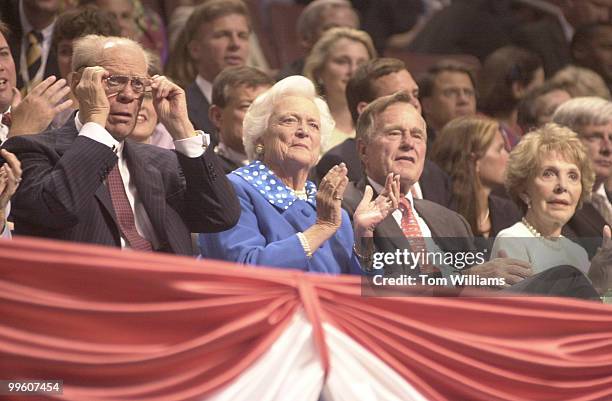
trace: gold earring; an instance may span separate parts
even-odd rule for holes
[[[257,144],[255,148],[255,153],[259,155],[263,154],[264,152],[264,146],[261,144]]]

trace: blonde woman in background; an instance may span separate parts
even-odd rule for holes
[[[355,138],[355,129],[345,94],[346,85],[358,66],[377,56],[370,35],[363,31],[349,28],[332,28],[324,33],[315,45],[305,61],[304,75],[314,82],[319,95],[325,98],[328,104],[336,125],[328,141],[322,148],[322,153],[350,138]]]

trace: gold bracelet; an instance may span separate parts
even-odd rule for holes
[[[305,236],[301,231],[296,234],[298,238],[308,259],[312,258],[313,254],[309,244]]]

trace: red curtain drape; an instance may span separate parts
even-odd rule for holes
[[[314,341],[325,365],[329,359],[321,322],[327,322],[342,330],[393,368],[429,400],[612,400],[612,306],[570,299],[535,297],[362,297],[360,277],[333,277],[274,269],[250,268],[217,261],[200,261],[184,257],[151,254],[27,238],[17,238],[11,241],[0,241],[0,379],[63,379],[64,394],[56,397],[63,400],[199,400],[232,381],[271,346],[301,306],[315,329]]]

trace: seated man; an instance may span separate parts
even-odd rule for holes
[[[23,170],[23,181],[14,198],[12,214],[15,220],[15,233],[20,234],[145,250],[155,250],[178,254],[193,255],[190,232],[210,232],[228,229],[236,223],[240,210],[234,190],[225,177],[216,155],[207,145],[206,137],[195,131],[188,118],[184,91],[163,76],[147,77],[147,57],[140,45],[130,39],[89,35],[78,40],[74,45],[72,90],[80,105],[79,111],[61,128],[40,134],[10,138],[4,146],[19,157]],[[170,151],[153,146],[125,141],[134,129],[144,93],[151,90],[158,116],[173,138],[177,151]]]
[[[371,102],[380,97],[389,95],[402,90],[410,96],[410,103],[421,113],[421,106],[418,98],[419,94],[419,88],[401,60],[390,58],[378,58],[369,61],[359,66],[349,81],[346,88],[347,101],[355,126],[362,110]],[[429,160],[425,160],[424,169],[419,181],[413,185],[413,191],[419,199],[423,198],[437,203],[446,207],[452,207],[451,181],[447,174],[434,163]],[[361,161],[357,153],[356,140],[351,138],[329,150],[321,159],[315,169],[319,180],[335,165],[343,162],[347,165],[349,181],[359,181],[363,176]]]
[[[271,87],[274,82],[266,74],[252,67],[240,66],[225,68],[214,80],[212,92],[212,104],[209,110],[209,118],[217,130],[219,143],[215,150],[222,164],[225,173],[229,173],[238,168],[248,164],[248,160],[243,143],[243,120],[249,106],[257,96]]]
[[[358,151],[365,168],[365,176],[359,183],[348,183],[342,203],[350,215],[358,208],[364,192],[381,193],[388,176],[392,174],[399,178],[399,208],[387,217],[371,231],[372,242],[366,238],[355,238],[361,242],[359,249],[371,248],[378,253],[396,254],[396,250],[408,250],[413,253],[428,252],[459,253],[476,252],[470,227],[462,216],[431,201],[414,199],[410,189],[419,179],[422,172],[426,153],[427,133],[425,121],[413,106],[409,95],[400,92],[393,95],[377,99],[365,108],[359,118],[357,128]],[[565,273],[553,272],[527,279],[532,275],[532,268],[526,262],[503,258],[504,252],[499,252],[501,257],[485,263],[475,263],[467,269],[423,263],[416,265],[409,260],[398,258],[383,267],[383,275],[395,277],[429,275],[433,277],[473,276],[479,279],[496,279],[486,282],[499,283],[488,287],[505,288],[518,284],[519,291],[542,293],[553,292],[558,295],[572,295],[576,284],[587,298],[597,297],[595,290],[588,285],[588,280],[577,271],[569,273],[562,286],[557,281],[559,276],[566,276]],[[366,269],[372,260],[359,255]]]

